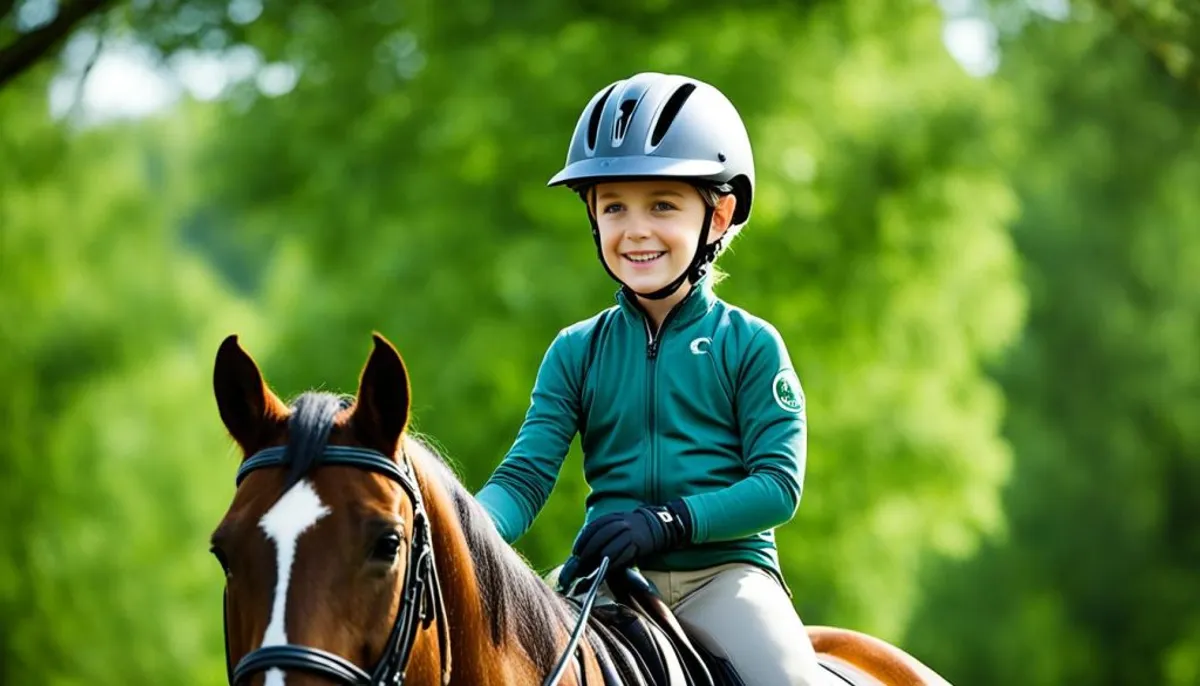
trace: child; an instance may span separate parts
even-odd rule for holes
[[[548,498],[575,433],[580,432],[589,487],[586,518],[559,582],[590,572],[607,555],[612,569],[636,564],[675,611],[681,623],[716,656],[728,659],[749,686],[817,683],[815,655],[780,572],[773,530],[791,519],[800,500],[806,455],[806,415],[802,390],[781,337],[772,325],[719,299],[713,292],[712,264],[749,217],[754,191],[752,147],[738,112],[724,95],[708,84],[684,76],[644,73],[608,86],[594,96],[578,120],[565,166],[548,184],[570,186],[585,201],[601,265],[621,286],[615,306],[559,332],[542,361],[524,422],[509,453],[477,496],[507,542],[516,541],[529,527]]]

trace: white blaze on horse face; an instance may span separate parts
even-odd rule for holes
[[[285,493],[260,520],[259,526],[275,544],[277,556],[277,579],[269,622],[261,643],[263,647],[287,644],[285,617],[288,591],[298,542],[301,535],[330,513],[330,509],[325,506],[308,479],[299,482]],[[266,686],[283,686],[285,678],[281,669],[269,669],[265,681]]]

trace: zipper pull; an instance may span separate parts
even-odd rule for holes
[[[648,343],[647,348],[647,357],[652,360],[656,358],[659,346],[657,338]]]

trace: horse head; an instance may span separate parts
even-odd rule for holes
[[[440,672],[444,682],[449,672],[448,629],[432,546],[429,517],[413,465],[403,446],[410,408],[408,375],[399,353],[378,334],[361,376],[355,401],[328,393],[306,392],[288,407],[268,388],[256,363],[232,335],[219,347],[214,372],[214,390],[221,419],[243,454],[233,501],[211,538],[212,550],[226,573],[226,650],[231,684],[262,680],[269,686],[311,683],[399,683],[408,671],[424,684]]]

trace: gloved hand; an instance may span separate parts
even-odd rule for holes
[[[573,556],[564,566],[559,576],[561,587],[566,587],[576,576],[591,572],[605,555],[610,559],[609,570],[616,571],[648,556],[676,548],[690,540],[692,526],[689,512],[681,501],[674,501],[665,506],[642,506],[630,512],[609,513],[587,524],[577,538],[573,550]]]

